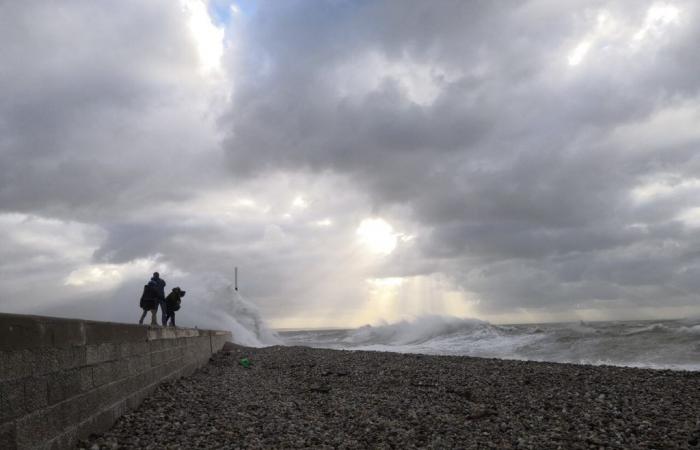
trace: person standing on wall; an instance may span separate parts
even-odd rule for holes
[[[165,290],[166,282],[160,276],[158,272],[154,272],[149,284],[151,284],[155,287],[158,297],[158,304],[160,304],[162,321],[161,322],[163,326],[166,324],[167,310],[165,299]]]
[[[175,312],[179,310],[181,305],[181,299],[185,296],[186,292],[182,290],[178,287],[176,287],[172,289],[172,291],[166,298],[167,312],[168,312],[165,320],[162,325],[167,327],[169,319],[171,326],[175,327]]]
[[[157,308],[159,299],[157,290],[154,283],[150,282],[144,286],[143,293],[140,300],[140,307],[144,310],[138,324],[142,324],[148,312],[151,312],[151,326],[157,326],[158,324],[156,318]]]

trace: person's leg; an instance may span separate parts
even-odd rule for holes
[[[174,311],[170,313],[170,323],[172,327],[175,327],[175,313]]]
[[[162,315],[161,313],[162,319],[162,326],[166,326],[167,324],[167,318],[168,314],[166,304],[164,299],[160,300],[160,304]]]
[[[148,310],[144,309],[143,310],[141,317],[139,321],[139,324],[143,324],[143,321],[146,315]]]
[[[151,314],[151,326],[157,326],[158,324],[156,318],[157,309],[152,309],[150,310]]]

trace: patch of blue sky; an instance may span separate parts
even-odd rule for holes
[[[230,24],[234,11],[238,11],[238,13],[247,16],[251,15],[256,8],[255,1],[253,0],[209,0],[208,5],[208,11],[213,23],[218,27],[224,27]]]

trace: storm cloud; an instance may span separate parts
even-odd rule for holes
[[[4,2],[0,7],[0,220],[6,244],[1,248],[0,291],[5,311],[68,311],[62,304],[131,302],[150,270],[159,269],[203,301],[211,276],[227,279],[239,265],[246,295],[277,326],[340,326],[433,312],[475,316],[498,321],[670,317],[699,313],[700,237],[700,76],[695,44],[700,41],[699,7],[692,1],[509,2],[331,1],[240,2],[191,0],[96,5],[91,2]],[[364,244],[360,224],[369,218],[389,224],[381,247]],[[99,307],[88,315],[103,318]]]

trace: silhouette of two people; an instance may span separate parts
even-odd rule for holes
[[[165,280],[161,278],[158,272],[154,272],[152,277],[144,287],[143,293],[140,302],[140,307],[144,310],[138,324],[142,324],[148,312],[151,312],[151,326],[158,326],[156,316],[158,307],[161,307],[161,322],[164,327],[170,322],[171,326],[175,326],[175,311],[179,310],[181,299],[186,293],[178,287],[174,288],[166,299],[165,288],[166,284]]]

